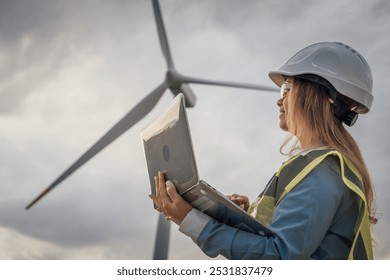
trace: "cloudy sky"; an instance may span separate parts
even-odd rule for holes
[[[24,207],[150,91],[164,80],[166,67],[160,48],[150,0],[83,1],[47,0],[0,0],[0,259],[148,259],[152,257],[157,220],[157,216],[148,197],[150,189],[139,131],[157,116],[173,97],[168,90],[159,104],[149,115],[55,189],[44,199],[27,212]],[[273,0],[204,0],[196,1],[160,0],[175,65],[180,73],[202,78],[272,85],[266,73],[278,68],[297,51],[310,44],[321,41],[341,41],[355,48],[365,57],[371,66],[374,78],[374,103],[370,113],[361,117],[356,125],[350,130],[360,145],[375,184],[379,222],[372,232],[376,241],[375,256],[380,259],[390,259],[389,176],[390,157],[389,140],[390,100],[387,87],[388,71],[390,63],[390,2],[386,0],[357,1],[353,0],[314,1],[310,0],[277,1]],[[225,193],[239,192],[253,198],[258,194],[285,158],[278,151],[285,134],[278,129],[278,113],[275,93],[197,85],[192,85],[198,100],[196,106],[188,112],[201,177]],[[169,259],[201,259],[208,258],[186,237],[181,235],[173,225]]]

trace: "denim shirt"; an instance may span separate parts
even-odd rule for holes
[[[356,201],[356,195],[345,186],[337,170],[333,170],[325,160],[314,169],[277,205],[269,227],[276,235],[272,237],[265,237],[222,224],[203,213],[195,209],[190,212],[180,226],[179,230],[192,238],[205,254],[211,257],[221,255],[229,259],[347,259],[354,236],[354,228],[358,215],[359,210]]]

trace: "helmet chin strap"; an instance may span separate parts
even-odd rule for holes
[[[339,120],[343,122],[347,125],[351,127],[355,124],[358,118],[358,113],[354,111],[344,102],[340,99],[337,99],[338,92],[327,80],[319,76],[310,74],[306,74],[302,75],[295,76],[295,77],[303,79],[317,83],[325,87],[329,90],[329,100],[331,104],[332,110],[334,114]]]

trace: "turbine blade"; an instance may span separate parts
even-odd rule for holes
[[[180,92],[184,94],[185,98],[185,104],[187,108],[191,108],[195,106],[196,101],[196,97],[191,88],[188,84],[183,83],[180,87]]]
[[[168,257],[169,242],[170,230],[170,222],[165,219],[163,215],[159,215],[158,221],[158,225],[156,235],[154,251],[153,256],[153,260],[166,260]]]
[[[97,154],[120,136],[140,120],[153,109],[167,88],[166,82],[165,81],[155,89],[132,109],[102,137],[73,164],[64,172],[50,185],[39,194],[30,204],[26,206],[26,211],[30,208],[50,191]]]
[[[173,61],[170,50],[166,33],[162,16],[161,11],[158,0],[153,0],[152,2],[158,32],[161,48],[169,69],[174,68]]]
[[[193,83],[211,85],[241,88],[257,90],[268,91],[273,91],[277,92],[281,91],[279,89],[275,87],[258,85],[253,84],[241,83],[233,82],[219,81],[215,81],[197,78],[190,77],[186,76],[181,76],[181,82],[184,83]]]

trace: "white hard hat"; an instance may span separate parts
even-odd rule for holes
[[[357,51],[346,45],[338,42],[321,42],[309,46],[303,49],[290,58],[289,60],[276,71],[269,72],[269,77],[273,80],[276,85],[281,86],[285,76],[297,76],[309,74],[320,76],[325,79],[341,94],[360,104],[359,108],[356,111],[361,114],[367,113],[369,111],[373,101],[372,90],[373,82],[371,70],[367,62]]]

